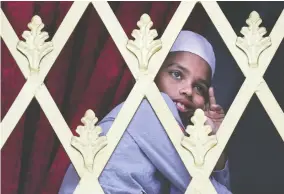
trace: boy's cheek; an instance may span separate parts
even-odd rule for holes
[[[195,110],[198,109],[202,109],[204,111],[209,110],[206,108],[209,108],[209,104],[204,96],[196,95],[195,95],[193,99],[193,103],[195,104]]]

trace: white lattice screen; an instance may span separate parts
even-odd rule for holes
[[[264,50],[255,65],[250,62],[245,54],[236,45],[237,37],[229,22],[216,2],[200,2],[203,6],[238,65],[246,78],[217,133],[218,144],[207,153],[204,165],[200,168],[196,168],[192,155],[181,146],[181,138],[184,134],[179,130],[179,126],[167,106],[153,80],[178,34],[182,28],[196,3],[192,1],[183,1],[179,6],[161,38],[162,48],[150,59],[147,73],[140,71],[138,61],[132,53],[126,47],[128,38],[113,12],[108,3],[103,1],[97,1],[91,2],[101,18],[133,75],[137,81],[107,135],[108,144],[97,155],[94,160],[95,169],[92,173],[85,171],[83,160],[79,152],[71,146],[72,133],[55,103],[48,90],[43,82],[45,78],[78,22],[90,2],[74,2],[72,6],[52,39],[53,45],[53,51],[47,54],[41,62],[39,71],[30,71],[29,65],[39,65],[36,61],[32,64],[17,50],[18,38],[1,8],[1,36],[18,65],[24,76],[27,80],[20,92],[1,123],[1,149],[31,101],[34,96],[43,110],[81,178],[80,184],[76,189],[75,193],[104,193],[98,181],[99,177],[140,103],[145,96],[149,101],[190,174],[193,178],[187,189],[186,193],[216,193],[209,179],[211,173],[250,99],[255,92],[261,102],[283,140],[284,140],[284,114],[265,81],[263,76],[283,38],[284,20],[284,10],[281,14],[270,34],[271,46]],[[249,54],[249,58],[258,57],[255,49]]]

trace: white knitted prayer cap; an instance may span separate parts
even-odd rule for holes
[[[211,67],[212,75],[212,79],[215,71],[215,60],[216,62],[215,56],[212,45],[209,43],[207,39],[200,35],[191,31],[181,31],[178,36],[173,45],[170,51],[170,52],[181,51],[185,51],[193,53],[199,56],[205,60],[209,65]]]

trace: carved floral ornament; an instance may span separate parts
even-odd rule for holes
[[[126,46],[128,50],[130,50],[136,57],[138,59],[140,72],[141,71],[147,71],[150,58],[157,52],[162,48],[162,43],[160,39],[156,40],[154,40],[158,35],[156,30],[154,29],[150,29],[153,25],[153,23],[150,18],[148,14],[143,14],[140,19],[137,23],[139,30],[138,29],[134,29],[131,35],[136,40],[128,40],[128,42]]]
[[[47,42],[45,42],[49,37],[48,33],[46,32],[42,32],[43,27],[44,29],[44,24],[43,24],[41,19],[39,16],[35,15],[32,19],[30,23],[28,25],[28,29],[29,27],[30,31],[24,31],[22,35],[22,37],[26,40],[24,41],[19,41],[17,47],[18,50],[25,55],[29,62],[29,66],[31,73],[38,72],[39,72],[40,68],[40,62],[44,56],[45,56],[53,50],[53,44],[51,41]]]
[[[185,136],[183,138],[181,142],[181,145],[191,152],[191,153],[194,158],[195,165],[200,166],[204,164],[206,153],[211,149],[217,144],[217,139],[216,135],[209,135],[212,131],[211,126],[209,125],[205,125],[207,118],[204,113],[201,109],[197,109],[194,114],[191,118],[193,125],[188,125],[186,129],[186,131],[189,135],[189,137]]]
[[[84,116],[81,120],[84,125],[85,126],[78,126],[76,130],[76,132],[80,135],[79,137],[75,136],[72,137],[71,141],[71,145],[80,152],[83,158],[84,162],[84,166],[87,171],[91,173],[93,172],[93,165],[94,159],[97,153],[107,145],[107,137],[105,136],[101,136],[99,135],[103,132],[100,126],[95,126],[96,122],[97,124],[98,119],[93,111],[89,109],[90,110],[87,110]]]
[[[271,45],[271,38],[269,37],[263,37],[267,32],[265,27],[259,27],[259,26],[262,22],[262,20],[259,15],[256,11],[252,11],[249,17],[246,21],[248,25],[248,27],[242,27],[241,32],[244,36],[245,37],[238,37],[236,43],[237,46],[244,51],[248,58],[250,67],[254,67],[252,68],[258,67],[258,60],[261,53]]]

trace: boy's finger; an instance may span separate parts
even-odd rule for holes
[[[226,117],[225,116],[225,114],[223,113],[218,113],[214,111],[210,111],[206,114],[204,115],[207,116],[213,119],[218,119]]]
[[[224,113],[224,112],[223,108],[219,105],[218,104],[214,104],[210,106],[210,110],[213,111],[220,113]]]
[[[205,105],[205,111],[209,111],[210,109],[210,105],[211,104],[207,103]]]
[[[209,100],[210,106],[214,104],[216,104],[216,99],[215,98],[214,91],[213,87],[210,87],[209,90]]]

